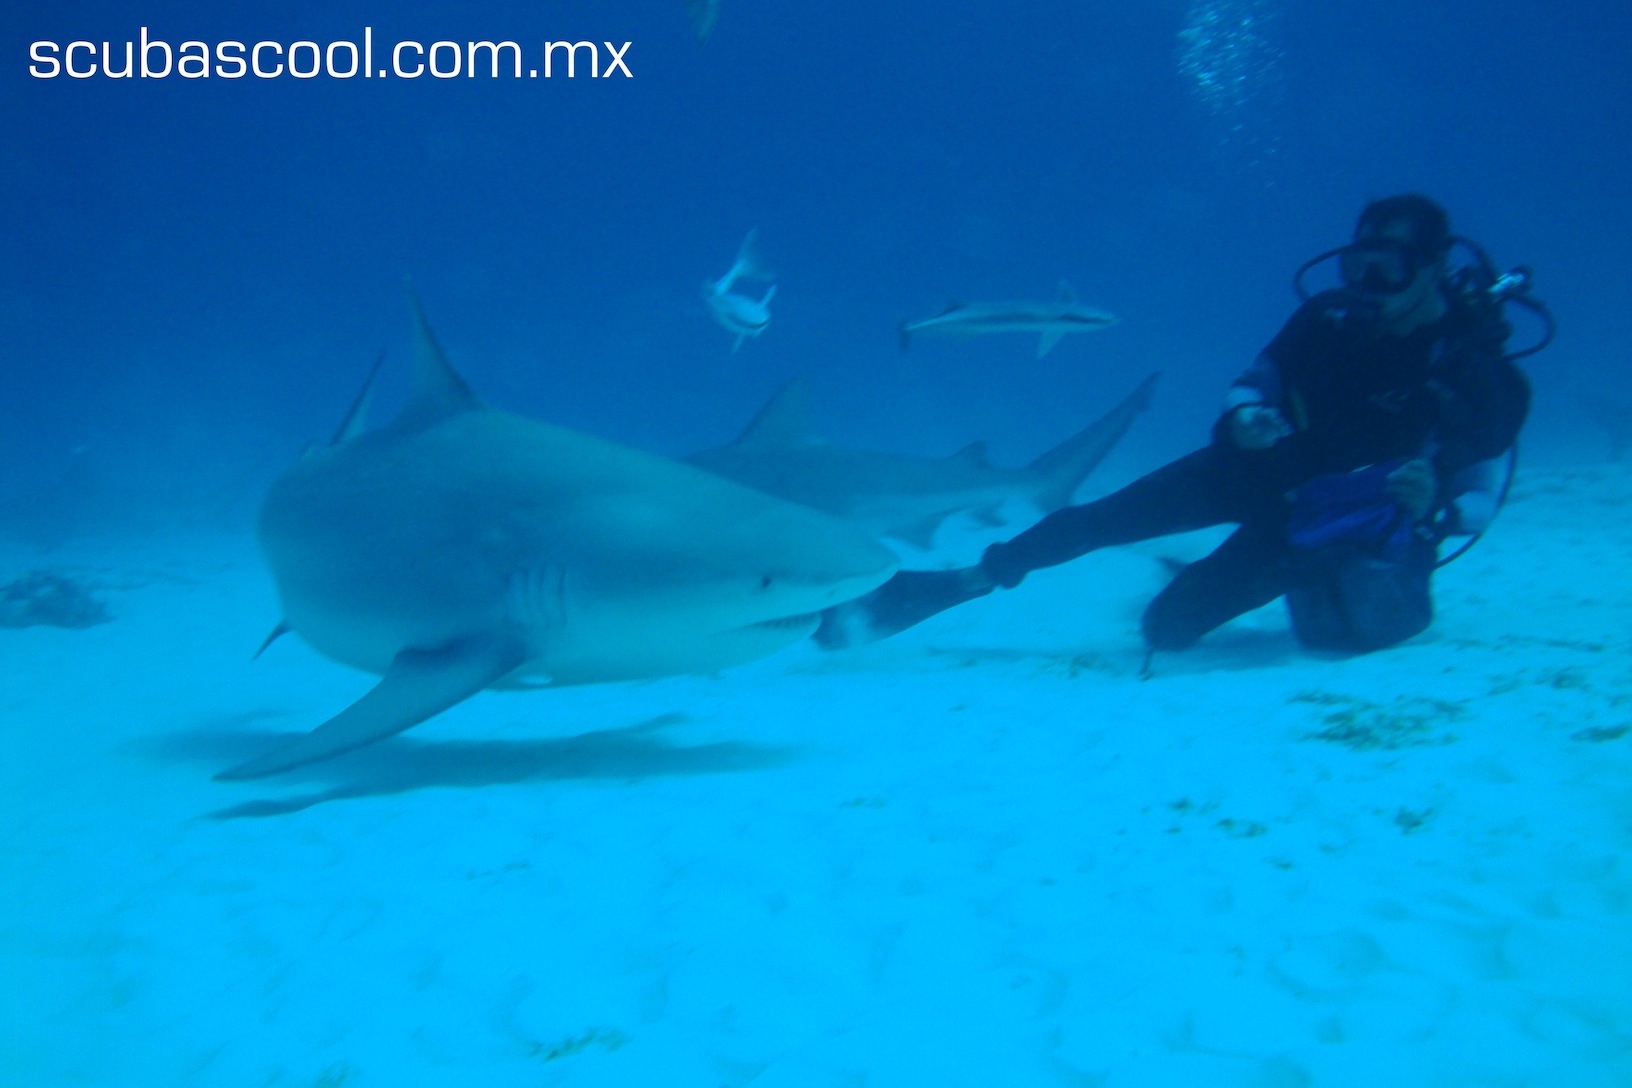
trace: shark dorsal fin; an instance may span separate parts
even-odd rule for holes
[[[967,445],[950,456],[949,460],[960,465],[985,468],[990,466],[987,450],[986,441],[978,440]]]
[[[426,426],[462,412],[478,409],[482,405],[460,375],[453,369],[430,327],[418,295],[411,292],[410,299],[415,325],[415,349],[413,378],[409,400],[397,418],[395,425],[417,427]]]
[[[802,375],[792,379],[770,398],[737,439],[737,444],[787,447],[815,444],[822,440],[814,425],[807,384]]]
[[[330,446],[339,445],[360,435],[367,426],[367,419],[377,378],[385,358],[385,352],[382,348],[378,353],[363,384],[330,440]]]
[[[1062,279],[1059,284],[1059,299],[1062,303],[1074,305],[1078,302],[1078,297],[1076,292],[1070,283]]]

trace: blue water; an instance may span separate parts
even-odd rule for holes
[[[152,513],[156,503],[213,504],[246,519],[260,485],[307,441],[331,428],[376,349],[408,357],[404,279],[411,276],[451,354],[490,401],[673,454],[726,439],[787,376],[810,373],[827,423],[840,439],[931,453],[986,436],[999,456],[1025,457],[1079,426],[1155,368],[1173,379],[1128,454],[1140,468],[1200,441],[1221,389],[1290,312],[1289,273],[1307,256],[1341,242],[1365,199],[1411,188],[1432,194],[1504,264],[1531,263],[1565,333],[1532,367],[1540,398],[1527,443],[1532,458],[1598,460],[1605,446],[1575,418],[1574,390],[1624,382],[1632,242],[1621,141],[1632,93],[1624,54],[1632,13],[1618,4],[1118,0],[1016,4],[725,1],[712,40],[698,47],[679,0],[521,4],[31,4],[3,15],[0,324],[8,385],[0,404],[1,502],[13,528],[50,507],[56,534]],[[143,24],[159,40],[360,40],[367,25],[381,53],[394,40],[518,40],[536,56],[544,39],[628,41],[629,79],[40,79],[28,74],[30,42],[135,41]],[[1123,320],[1114,330],[1069,340],[1042,362],[1022,338],[930,342],[899,355],[894,327],[954,299],[1049,297],[1061,279]],[[745,231],[756,226],[780,279],[771,330],[736,353],[699,304],[698,284],[723,272]]]

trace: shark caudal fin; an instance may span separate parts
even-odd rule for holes
[[[735,279],[762,282],[769,282],[775,278],[775,272],[765,258],[758,237],[757,227],[749,231],[740,248],[734,267]]]
[[[1076,489],[1121,439],[1138,416],[1149,406],[1160,372],[1149,376],[1115,408],[1079,432],[1035,459],[1025,470],[1039,477],[1039,487],[1032,497],[1045,512],[1051,512],[1069,503]]]

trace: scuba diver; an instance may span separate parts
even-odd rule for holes
[[[1027,574],[1103,548],[1229,523],[1239,526],[1211,554],[1182,568],[1148,606],[1141,621],[1147,653],[1185,649],[1225,622],[1285,595],[1298,641],[1311,648],[1360,653],[1394,644],[1425,629],[1433,617],[1428,583],[1445,537],[1480,534],[1500,506],[1531,397],[1528,382],[1513,360],[1545,347],[1552,335],[1552,317],[1527,292],[1528,271],[1498,276],[1481,248],[1452,234],[1446,210],[1423,195],[1406,194],[1373,201],[1361,211],[1351,242],[1301,266],[1293,282],[1304,302],[1251,366],[1231,386],[1209,444],[1096,501],[1057,510],[1011,540],[992,544],[972,568],[900,572],[874,593],[827,611],[814,638],[828,650],[885,638],[959,603],[1019,584]],[[1506,301],[1518,301],[1542,318],[1546,331],[1539,343],[1520,352],[1505,351],[1511,328],[1501,312]],[[1305,273],[1333,259],[1344,286],[1309,296],[1302,285]],[[1460,244],[1474,254],[1472,264],[1452,270],[1451,254]]]

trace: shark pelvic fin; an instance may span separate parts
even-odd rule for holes
[[[433,651],[405,650],[398,654],[377,686],[345,710],[311,732],[263,756],[216,774],[218,781],[263,777],[334,756],[399,733],[453,706],[490,685],[518,667],[526,657],[518,639],[493,637],[463,640]]]
[[[891,534],[915,547],[925,551],[933,550],[935,536],[945,514],[935,513],[919,519],[908,525],[891,530]]]

